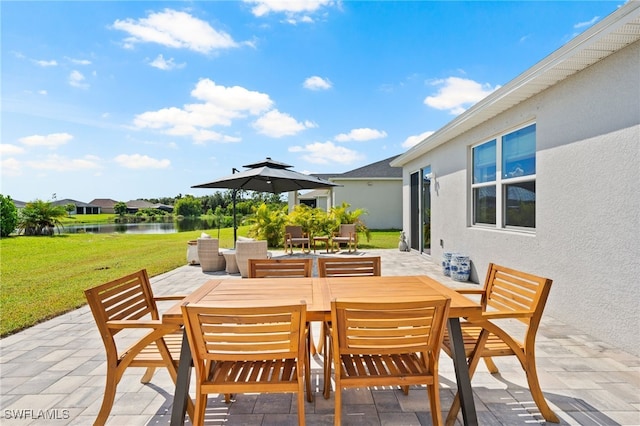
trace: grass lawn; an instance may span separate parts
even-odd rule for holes
[[[158,275],[186,264],[187,241],[198,237],[202,231],[192,231],[183,233],[165,234],[66,234],[49,237],[19,237],[0,238],[0,338],[85,304],[83,290],[146,267],[150,276]],[[397,248],[399,231],[372,231],[371,241],[361,238],[359,248]],[[220,248],[233,248],[233,234],[232,227],[220,230]],[[249,227],[240,227],[237,235],[246,235]],[[207,230],[212,237],[218,237],[218,230]]]

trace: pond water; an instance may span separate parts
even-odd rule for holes
[[[210,221],[199,219],[182,219],[184,220],[169,222],[150,222],[128,223],[78,224],[80,225],[66,225],[60,228],[60,233],[64,234],[85,233],[91,233],[95,234],[102,233],[146,234],[162,234],[211,229],[215,228],[214,224]]]

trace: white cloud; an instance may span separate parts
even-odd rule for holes
[[[492,87],[488,84],[481,84],[472,80],[456,77],[450,77],[446,79],[434,81],[432,85],[441,87],[435,96],[429,96],[425,98],[424,103],[429,106],[441,110],[448,110],[452,114],[460,114],[468,108],[496,90],[501,86]]]
[[[353,150],[340,146],[336,145],[332,142],[328,141],[323,143],[317,142],[303,146],[293,146],[289,148],[289,152],[298,153],[303,153],[302,158],[306,161],[316,164],[342,164],[347,165],[364,159],[364,156]]]
[[[299,0],[243,0],[247,3],[254,5],[251,10],[255,17],[261,17],[273,13],[281,13],[286,15],[285,23],[296,24],[299,22],[310,23],[314,20],[307,14],[319,12],[323,7],[333,5],[335,0],[307,0],[303,1]]]
[[[324,79],[318,76],[313,76],[306,79],[303,84],[303,87],[307,89],[316,91],[321,90],[327,90],[332,87],[332,83],[328,79]]]
[[[273,103],[269,96],[259,92],[251,91],[239,86],[227,87],[218,85],[209,79],[201,79],[191,93],[192,97],[205,102],[201,103],[186,104],[182,108],[172,107],[141,113],[134,118],[134,125],[138,128],[147,128],[160,130],[164,133],[176,136],[183,136],[192,137],[195,142],[199,144],[210,141],[227,143],[232,142],[240,142],[240,138],[222,134],[208,129],[214,126],[230,126],[234,119],[240,119],[250,115],[256,115],[271,108]]]
[[[84,170],[93,170],[102,168],[101,161],[98,157],[89,155],[82,158],[77,158],[75,159],[57,155],[51,155],[42,161],[28,161],[27,164],[30,168],[41,170],[50,170],[60,172],[66,172]]]
[[[315,12],[323,6],[331,4],[333,1],[325,0],[308,0],[304,1],[296,0],[243,0],[247,3],[254,4],[256,5],[252,8],[252,13],[256,16],[262,16],[272,12],[277,13],[283,13],[288,12],[292,13],[309,12]]]
[[[42,135],[37,135],[27,136],[19,139],[19,141],[25,145],[30,146],[43,146],[51,148],[56,148],[67,143],[74,138],[72,135],[67,133],[52,133],[54,134]]]
[[[410,148],[416,145],[434,133],[434,131],[427,131],[418,135],[410,136],[400,145],[404,148]]]
[[[14,158],[7,158],[0,161],[2,175],[9,176],[18,176],[22,174],[22,163]]]
[[[127,32],[130,36],[125,39],[125,47],[131,48],[138,43],[154,43],[173,48],[183,48],[201,53],[207,54],[215,50],[233,48],[239,46],[228,33],[214,29],[207,22],[194,17],[187,13],[165,8],[164,12],[150,13],[147,18],[142,18],[137,20],[129,18],[122,20],[115,20],[113,28]]]
[[[38,65],[42,67],[49,67],[56,66],[58,65],[57,61],[53,60],[34,60],[34,62]]]
[[[87,65],[91,65],[92,63],[91,61],[84,59],[76,59],[68,57],[65,58],[74,64],[78,65],[82,65],[86,66]]]
[[[204,102],[187,104],[182,107],[170,107],[138,114],[134,119],[134,127],[156,129],[168,135],[191,137],[195,143],[200,144],[211,141],[225,143],[239,142],[241,138],[220,133],[209,129],[215,126],[232,126],[233,120],[245,118],[250,115],[257,115],[270,110],[274,103],[267,94],[251,90],[238,86],[227,87],[219,85],[209,79],[201,79],[190,93],[193,97]],[[292,131],[292,123],[282,119],[279,123],[272,124],[276,117],[270,116],[274,120],[263,119],[258,126],[267,134],[277,134],[277,129],[273,130],[272,125],[281,125],[281,130],[288,134]],[[299,124],[304,128],[313,126],[309,123]]]
[[[274,103],[267,94],[249,90],[239,86],[227,87],[218,85],[213,81],[209,79],[201,79],[191,93],[193,97],[211,104],[216,105],[224,109],[234,111],[247,111],[253,114],[258,114],[271,108]]]
[[[21,147],[16,145],[8,144],[0,144],[0,155],[4,156],[7,155],[12,155],[21,154],[25,152],[24,148]]]
[[[37,93],[41,95],[45,96],[49,93],[47,91],[43,89],[44,90],[39,90]]]
[[[232,119],[240,117],[240,114],[234,111],[225,110],[217,106],[210,104],[186,104],[183,108],[171,107],[139,114],[134,119],[134,125],[139,128],[164,129],[168,129],[184,127],[191,127],[195,128],[202,127],[206,128],[217,125],[227,126],[231,125]]]
[[[74,87],[85,89],[89,87],[89,85],[88,84],[84,82],[85,78],[83,74],[76,70],[74,70],[70,73],[69,78],[69,84]]]
[[[260,133],[273,138],[277,138],[285,136],[292,136],[308,128],[316,127],[316,125],[309,121],[299,122],[288,114],[279,112],[278,110],[271,110],[259,118],[253,123],[253,127]]]
[[[170,160],[166,159],[161,160],[152,158],[146,155],[142,155],[138,154],[128,155],[123,154],[117,156],[114,160],[121,166],[125,168],[132,169],[164,169],[170,167]]]
[[[589,27],[595,23],[600,19],[600,16],[596,16],[591,19],[591,20],[583,22],[580,22],[574,25],[574,29],[584,28],[585,27]]]
[[[359,141],[365,141],[387,137],[387,132],[368,128],[359,128],[351,130],[348,134],[342,133],[337,135],[334,140],[338,142]]]
[[[165,60],[162,54],[159,54],[153,61],[149,62],[150,66],[163,70],[170,70],[178,68],[184,68],[186,64],[176,64],[173,58]]]

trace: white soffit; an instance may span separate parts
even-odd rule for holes
[[[393,167],[400,167],[444,143],[528,99],[576,73],[583,70],[628,45],[640,40],[640,0],[631,0],[597,24],[578,36],[526,71],[476,104],[430,136],[391,162]]]

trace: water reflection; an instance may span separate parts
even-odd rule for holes
[[[213,220],[209,220],[196,218],[186,218],[182,220],[170,222],[151,222],[129,223],[88,224],[72,225],[66,225],[60,229],[61,233],[75,234],[76,233],[91,233],[95,234],[114,233],[137,234],[162,234],[184,232],[198,230],[213,229],[214,225]]]

